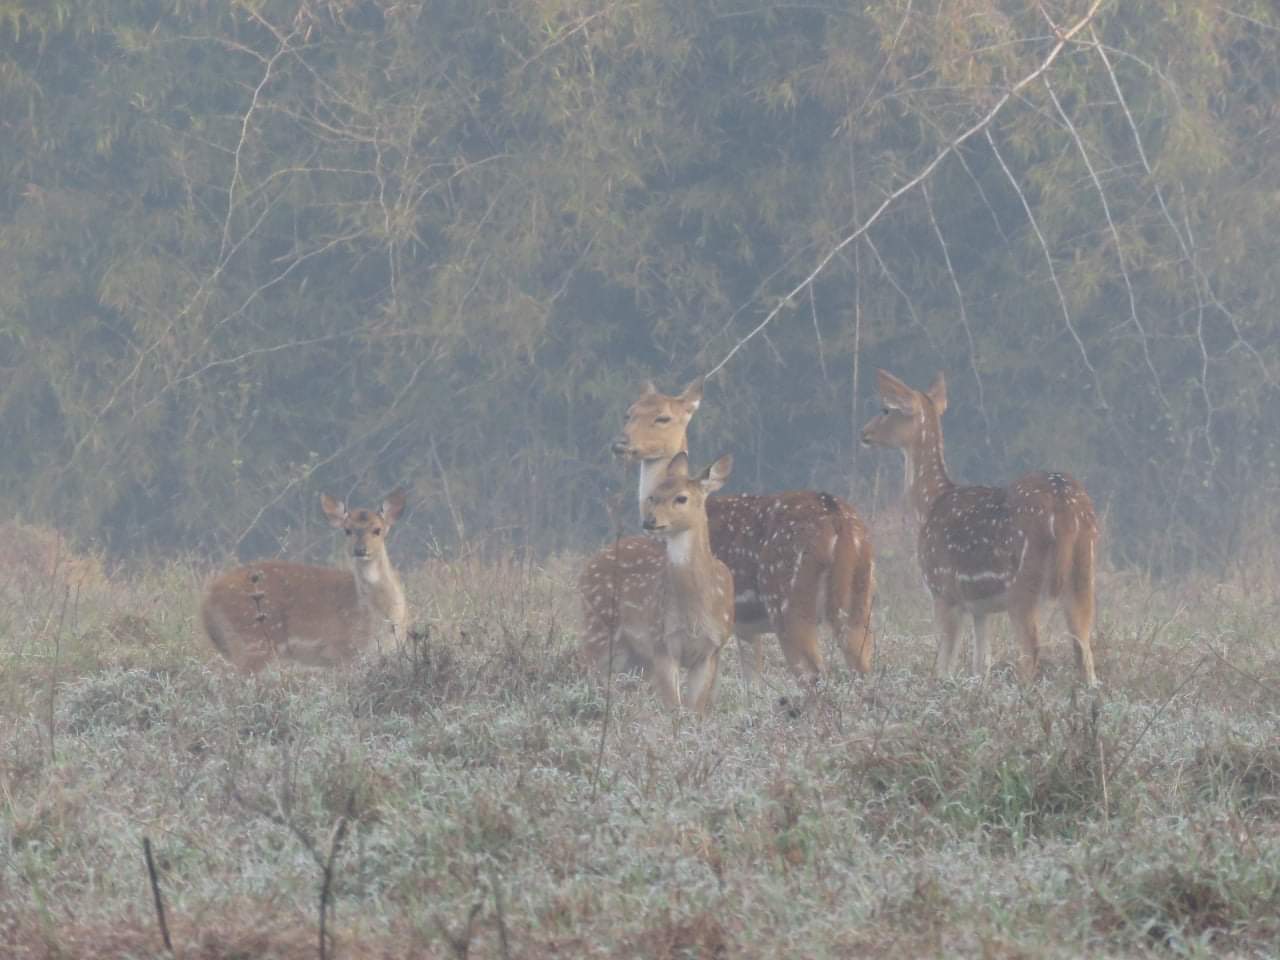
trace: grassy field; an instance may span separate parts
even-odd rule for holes
[[[929,601],[902,550],[885,553],[876,611],[877,669],[866,679],[837,671],[813,697],[800,698],[772,647],[765,689],[746,691],[731,654],[708,719],[670,718],[645,686],[623,679],[606,691],[575,666],[577,557],[537,566],[459,561],[409,569],[405,580],[422,634],[405,650],[330,673],[284,668],[247,678],[231,673],[209,648],[194,615],[205,570],[181,564],[108,580],[91,561],[65,562],[50,581],[30,580],[22,563],[0,568],[0,957],[165,957],[142,846],[150,839],[175,954],[187,958],[318,957],[318,910],[328,875],[330,957],[890,957],[1273,956],[1280,954],[1280,608],[1276,594],[1210,584],[1150,585],[1135,575],[1107,572],[1100,581],[1099,694],[1078,687],[1069,647],[1055,618],[1042,683],[1021,689],[1004,661],[989,682],[929,679],[934,640]],[[994,644],[998,662],[1010,658],[1006,625]]]

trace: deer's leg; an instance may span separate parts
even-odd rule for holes
[[[830,611],[829,618],[833,634],[842,650],[847,667],[851,670],[865,675],[871,673],[874,647],[874,639],[870,627],[870,593],[851,609]]]
[[[819,643],[819,632],[816,620],[790,605],[782,615],[782,627],[779,634],[784,655],[791,670],[801,679],[811,682],[815,681],[824,673],[824,665]]]
[[[1035,680],[1039,673],[1039,615],[1047,576],[1052,578],[1053,572],[1034,563],[1029,562],[1023,565],[1009,590],[1008,601],[1009,618],[1020,648],[1019,673],[1023,682],[1029,683]],[[1036,544],[1032,543],[1028,550],[1029,554],[1039,553]]]
[[[686,680],[684,701],[695,713],[704,713],[710,704],[718,669],[719,651],[715,651],[694,666]]]
[[[952,674],[958,660],[962,609],[958,606],[938,597],[935,601],[935,616],[939,630],[939,643],[935,666],[935,676],[943,677]]]
[[[1024,683],[1034,682],[1039,673],[1039,632],[1038,625],[1039,605],[1037,596],[1017,598],[1016,602],[1010,602],[1009,617],[1020,648],[1019,673]]]
[[[783,569],[784,577],[779,577],[770,593],[768,608],[771,620],[776,626],[780,642],[787,664],[796,675],[804,680],[815,681],[823,674],[824,668],[819,641],[821,578],[822,573],[819,563],[802,549]]]
[[[869,624],[865,623],[847,627],[843,632],[843,647],[846,663],[849,669],[865,675],[871,673],[873,658],[874,642]]]
[[[1073,640],[1077,664],[1087,684],[1094,687],[1098,684],[1091,644],[1091,636],[1094,614],[1093,543],[1087,540],[1077,543],[1071,571],[1064,589],[1061,603],[1068,630]]]
[[[989,637],[989,614],[975,612],[973,616],[974,636],[973,661],[973,673],[984,680],[989,676],[991,661]]]
[[[827,605],[827,617],[838,643],[842,648],[848,668],[865,675],[871,672],[874,647],[874,638],[870,628],[874,585],[874,565],[869,548],[858,543],[856,537],[845,536],[844,543],[845,553],[856,554],[849,558],[837,557],[828,574]],[[852,571],[845,569],[851,563]]]
[[[652,662],[652,671],[651,678],[656,690],[666,706],[672,709],[678,709],[681,704],[681,695],[679,679],[679,667],[677,661],[668,654],[662,653],[655,656]]]

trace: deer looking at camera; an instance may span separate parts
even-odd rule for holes
[[[659,536],[657,541],[641,537],[622,539],[607,556],[598,555],[585,570],[580,583],[584,601],[587,647],[607,655],[611,647],[617,656],[644,668],[668,708],[686,706],[701,714],[709,707],[721,650],[734,631],[733,578],[727,566],[712,555],[706,510],[707,494],[720,488],[732,468],[732,458],[726,455],[695,477],[689,475],[687,455],[681,453],[670,462],[664,478],[645,495],[643,529]],[[680,669],[689,671],[683,686],[680,682]]]
[[[349,570],[272,560],[238,567],[222,574],[210,586],[202,603],[202,620],[212,644],[239,669],[254,672],[275,657],[313,666],[329,666],[348,661],[368,646],[380,647],[384,639],[394,646],[403,640],[408,611],[401,581],[386,552],[386,535],[404,510],[405,496],[399,489],[388,496],[379,510],[353,509],[323,493],[321,505],[331,525],[344,530],[351,565]]]
[[[944,463],[941,418],[947,405],[945,380],[940,372],[927,392],[918,392],[882,369],[877,378],[884,409],[862,429],[862,443],[900,449],[906,461],[906,493],[919,525],[918,555],[925,579],[933,598],[941,637],[934,671],[946,675],[955,669],[959,656],[959,630],[964,613],[972,615],[974,626],[973,672],[985,678],[991,664],[986,620],[992,612],[1007,611],[1021,647],[1021,670],[1024,680],[1037,676],[1039,656],[1038,614],[1045,598],[1058,598],[1074,642],[1077,662],[1088,685],[1097,684],[1090,637],[1094,611],[1094,554],[1098,531],[1094,508],[1082,485],[1065,473],[1029,473],[1006,488],[954,485]]]
[[[788,666],[803,679],[813,681],[826,671],[817,635],[821,624],[829,624],[850,668],[866,674],[871,668],[873,643],[869,625],[873,590],[873,560],[870,536],[852,507],[828,493],[793,491],[768,495],[735,494],[710,497],[706,504],[712,552],[731,569],[735,588],[735,631],[740,641],[744,674],[750,684],[761,668],[761,634],[777,633]],[[702,399],[703,383],[698,378],[676,397],[660,393],[650,382],[627,412],[622,436],[613,444],[614,453],[640,463],[639,499],[642,511],[648,494],[666,477],[674,457],[687,453],[687,428]],[[658,549],[644,537],[623,539],[597,556],[609,559],[615,552],[635,557]]]

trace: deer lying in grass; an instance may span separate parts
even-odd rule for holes
[[[761,665],[761,634],[776,632],[788,666],[802,679],[813,680],[826,671],[818,639],[819,625],[828,623],[850,668],[866,674],[871,668],[873,649],[870,620],[873,585],[873,553],[870,537],[853,507],[830,494],[804,490],[765,495],[736,494],[713,497],[706,502],[712,552],[731,569],[735,586],[735,618],[746,680],[752,683]],[[674,457],[687,453],[687,428],[702,399],[702,382],[699,378],[676,397],[662,394],[650,383],[627,411],[623,435],[612,445],[615,454],[640,462],[639,498],[642,510],[647,496],[663,480]],[[643,538],[629,538],[602,552],[605,557],[618,550],[634,557],[660,549]]]
[[[1039,661],[1038,611],[1046,598],[1058,598],[1074,642],[1077,662],[1088,684],[1097,684],[1090,635],[1094,611],[1094,552],[1098,534],[1094,508],[1082,485],[1065,473],[1029,473],[1006,488],[954,485],[944,463],[941,418],[947,404],[945,380],[940,372],[928,392],[918,392],[881,369],[877,377],[884,409],[862,429],[862,443],[903,450],[906,464],[906,493],[919,525],[918,557],[933,599],[941,637],[934,671],[942,675],[954,671],[959,657],[959,630],[964,613],[972,615],[974,626],[974,673],[985,677],[991,667],[986,618],[993,612],[1007,611],[1021,647],[1021,670],[1024,680],[1035,678]]]
[[[721,650],[734,630],[733,579],[728,567],[712,555],[706,515],[706,495],[720,487],[731,470],[732,457],[723,457],[694,478],[689,476],[687,455],[681,453],[672,460],[662,481],[645,495],[643,528],[661,538],[657,541],[639,537],[620,541],[612,552],[598,554],[588,565],[579,581],[583,599],[587,650],[607,653],[611,646],[619,656],[643,667],[666,705],[672,709],[683,705],[701,713],[709,707]],[[683,686],[680,682],[680,669],[689,671]]]
[[[254,672],[275,657],[315,666],[328,666],[348,661],[368,646],[380,646],[383,639],[397,645],[404,637],[407,609],[402,584],[387,555],[385,538],[406,505],[404,493],[398,490],[385,499],[380,510],[347,510],[344,504],[322,493],[321,505],[332,526],[345,530],[351,565],[350,570],[273,560],[237,567],[221,575],[210,585],[202,604],[202,620],[212,644],[239,669]]]

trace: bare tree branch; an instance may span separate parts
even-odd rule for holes
[[[1154,390],[1167,414],[1171,414],[1172,409],[1163,391],[1160,380],[1150,353],[1149,339],[1145,328],[1138,314],[1136,297],[1125,261],[1123,246],[1118,228],[1112,215],[1105,190],[1076,127],[1059,100],[1047,76],[1044,85],[1065,127],[1069,131],[1096,190],[1115,248],[1116,255],[1128,300],[1130,312],[1130,321],[1137,330],[1145,362],[1152,379]]]
[[[989,128],[984,133],[995,157],[1018,197],[1042,249],[1051,280],[1056,292],[1063,315],[1066,327],[1079,351],[1083,362],[1091,377],[1095,392],[1101,405],[1105,409],[1109,407],[1104,394],[1098,373],[1089,357],[1083,341],[1072,319],[1065,295],[1057,274],[1048,244],[1023,190],[1002,156]]]
[[[1091,23],[1105,0],[1092,0],[1084,16],[1069,28],[1060,32],[1053,46],[1037,67],[1024,76],[999,97],[994,105],[976,122],[947,144],[913,177],[890,193],[861,225],[831,248],[804,279],[780,299],[762,320],[730,349],[723,359],[709,370],[706,377],[715,374],[747,343],[766,328],[781,311],[802,291],[817,278],[832,260],[845,248],[867,232],[898,199],[926,180],[941,163],[964,143],[987,127],[1011,99],[1044,74],[1054,62],[1068,43]]]

